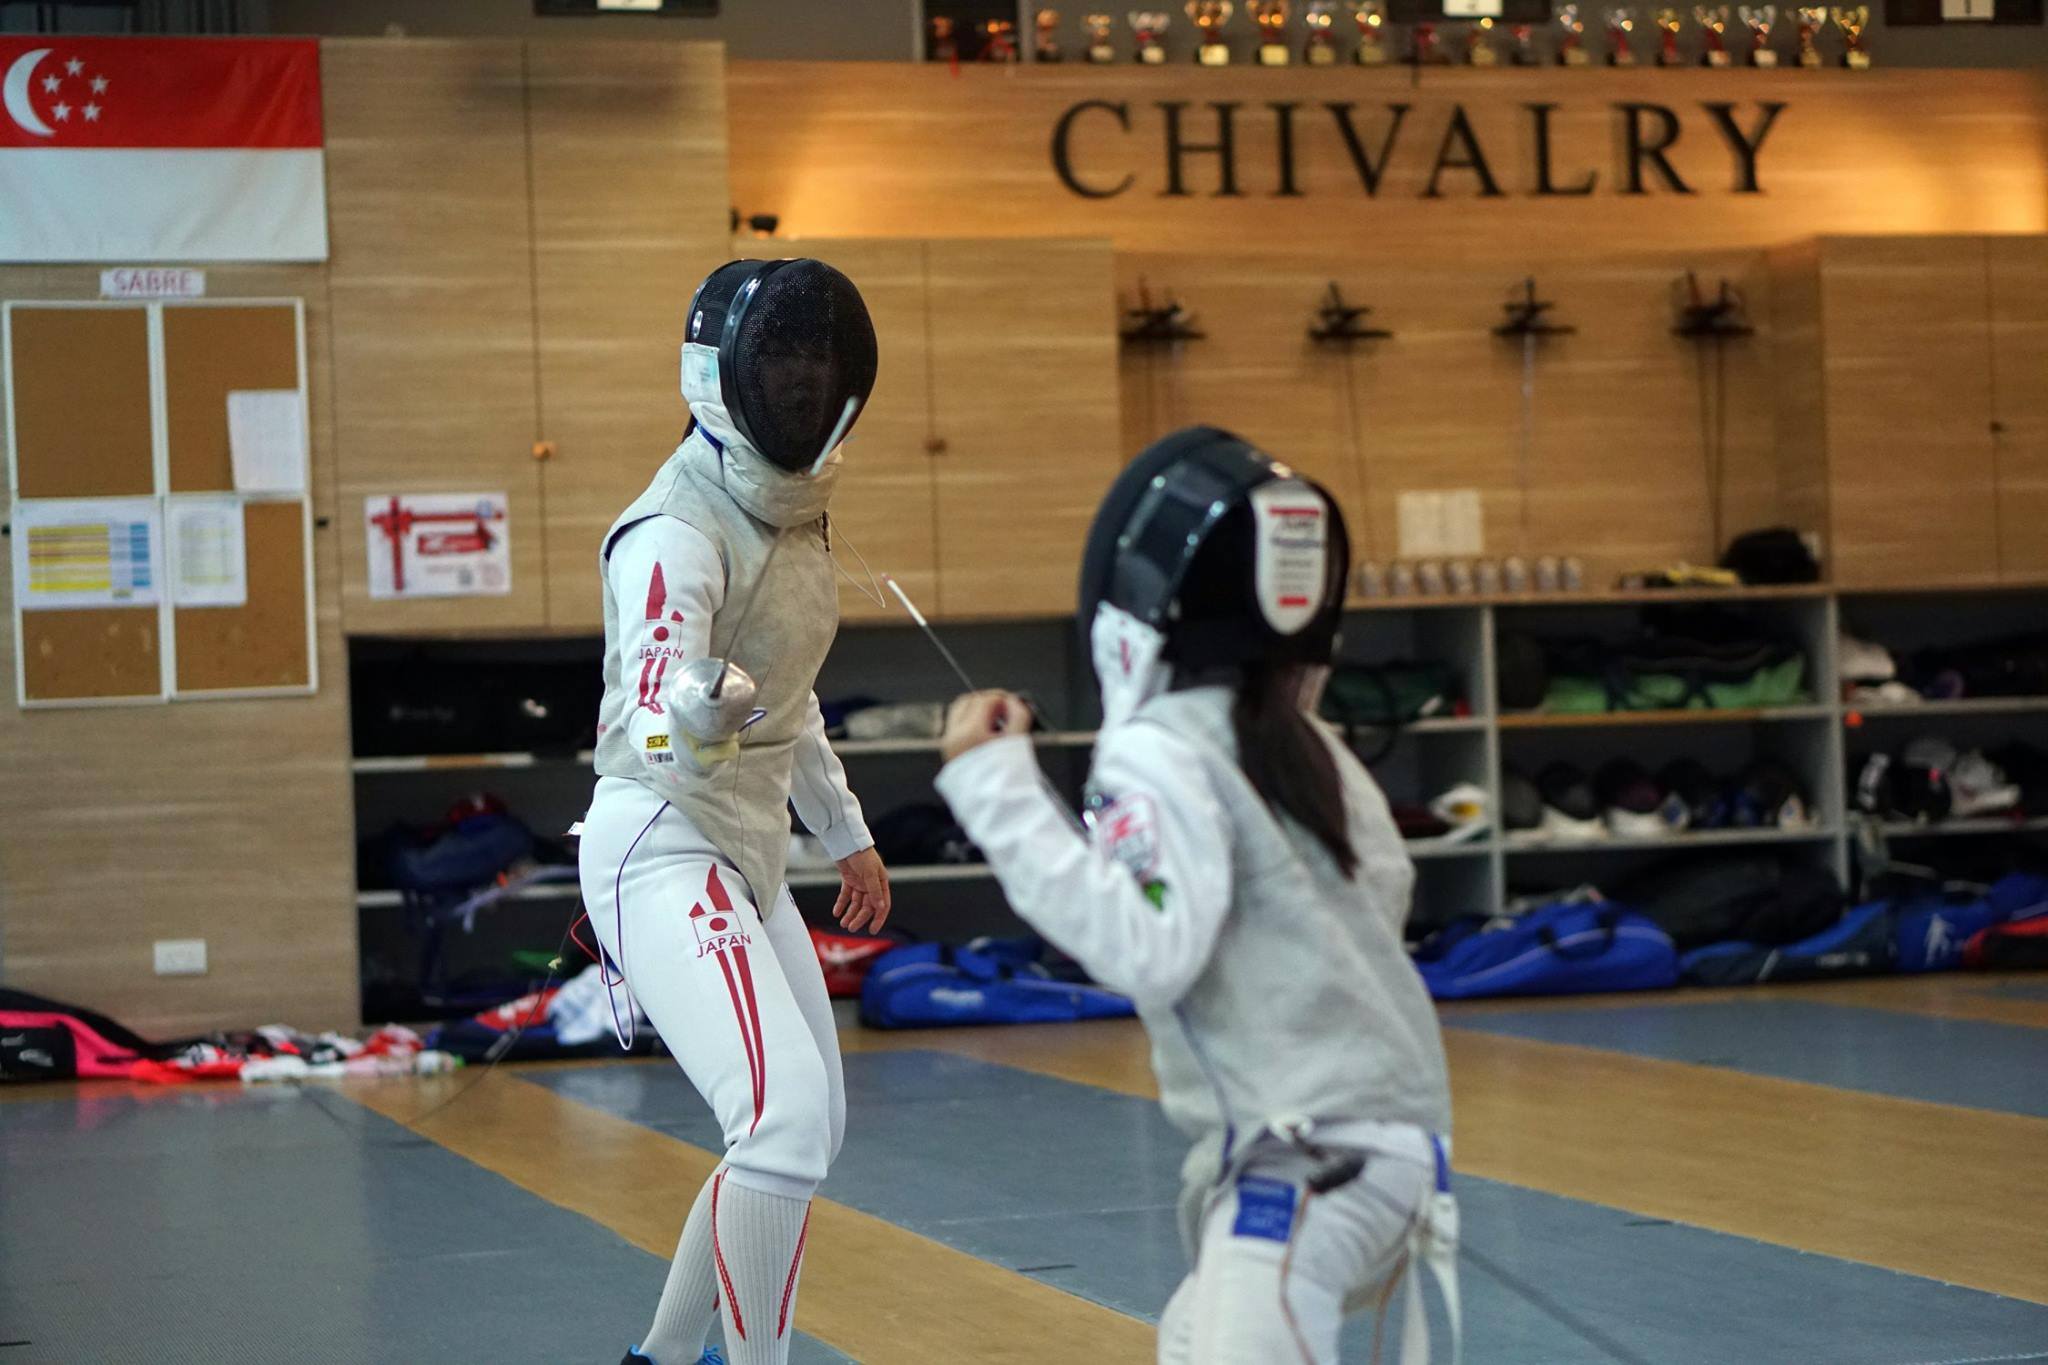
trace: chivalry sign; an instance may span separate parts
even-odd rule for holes
[[[1563,145],[1557,127],[1568,117],[1583,130],[1588,110],[1535,99],[1514,106],[1514,128],[1502,127],[1497,105],[1483,124],[1461,102],[1245,101],[1130,100],[1099,98],[1074,102],[1058,116],[1049,138],[1052,169],[1068,192],[1091,200],[1149,191],[1164,197],[1307,197],[1334,183],[1324,171],[1330,162],[1349,170],[1340,180],[1368,197],[1399,194],[1428,199],[1766,192],[1764,160],[1771,136],[1788,117],[1782,101],[1607,102],[1607,145]],[[1703,174],[1696,144],[1711,144],[1724,155],[1724,174]]]

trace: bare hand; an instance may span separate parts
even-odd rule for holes
[[[890,914],[892,899],[886,869],[877,852],[871,846],[837,861],[842,877],[842,885],[832,914],[844,930],[851,932],[862,930],[880,931]]]
[[[949,762],[975,747],[1005,735],[1029,733],[1033,716],[1025,702],[1013,693],[997,690],[963,694],[950,705],[940,744],[942,755]]]

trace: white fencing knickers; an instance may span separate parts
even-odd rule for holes
[[[635,781],[603,778],[584,825],[579,861],[585,908],[604,951],[622,970],[626,985],[722,1126],[729,1179],[771,1194],[806,1200],[823,1179],[844,1135],[845,1098],[838,1041],[822,972],[805,925],[785,886],[764,925],[742,878],[681,812]],[[630,1028],[629,1005],[621,1000],[619,1015]]]
[[[1387,1308],[1404,1278],[1407,1286],[1399,1365],[1428,1365],[1431,1352],[1420,1284],[1426,1269],[1437,1278],[1451,1324],[1451,1362],[1462,1354],[1455,1266],[1457,1220],[1443,1144],[1422,1128],[1406,1124],[1359,1123],[1316,1130],[1316,1140],[1363,1153],[1365,1164],[1358,1177],[1320,1196],[1308,1187],[1318,1163],[1281,1142],[1258,1142],[1202,1200],[1193,1232],[1195,1265],[1161,1315],[1158,1353],[1159,1365],[1336,1365],[1343,1322],[1353,1312],[1376,1309],[1383,1333]],[[1385,1359],[1376,1336],[1374,1360]]]

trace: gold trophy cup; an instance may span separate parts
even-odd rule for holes
[[[1580,18],[1578,4],[1569,3],[1560,7],[1555,18],[1559,33],[1556,64],[1568,66],[1584,66],[1589,64],[1589,56],[1584,46],[1584,21]]]
[[[1266,66],[1286,66],[1292,63],[1292,54],[1286,39],[1285,30],[1291,7],[1291,0],[1249,0],[1249,7],[1261,34],[1258,58],[1260,64]]]
[[[1746,5],[1738,7],[1738,15],[1750,32],[1749,65],[1760,68],[1773,68],[1779,65],[1778,52],[1770,46],[1770,35],[1778,14],[1776,6],[1768,4],[1755,8]]]
[[[1660,42],[1656,64],[1662,66],[1677,66],[1683,64],[1677,41],[1684,21],[1676,9],[1664,8],[1655,13],[1655,22],[1660,34]]]
[[[1801,6],[1795,9],[1798,41],[1797,62],[1802,68],[1818,69],[1824,66],[1824,59],[1817,46],[1817,36],[1827,23],[1828,12],[1825,8]]]
[[[1083,16],[1082,23],[1087,37],[1086,60],[1095,64],[1107,64],[1115,61],[1115,53],[1111,40],[1114,21],[1112,16],[1106,13],[1090,13]]]
[[[1724,36],[1730,13],[1726,5],[1717,8],[1695,7],[1694,16],[1702,32],[1703,40],[1701,65],[1723,68],[1730,66],[1730,57],[1725,44]]]
[[[1494,41],[1495,21],[1489,17],[1482,17],[1469,27],[1465,35],[1467,63],[1480,67],[1491,67],[1499,64],[1499,51]]]
[[[1202,34],[1197,53],[1197,61],[1204,66],[1222,66],[1230,63],[1230,49],[1220,33],[1235,11],[1234,0],[1187,0],[1186,13]]]
[[[1868,5],[1860,5],[1853,8],[1837,7],[1830,9],[1834,24],[1841,30],[1846,44],[1841,63],[1851,70],[1868,70],[1871,64],[1870,54],[1862,44],[1862,35],[1870,18]]]
[[[1143,64],[1162,65],[1166,59],[1164,35],[1171,22],[1171,15],[1165,11],[1130,11],[1125,17],[1133,31],[1135,43],[1133,59]]]
[[[1626,7],[1607,10],[1606,17],[1609,43],[1608,64],[1617,67],[1627,67],[1637,64],[1631,41],[1633,22],[1632,11]]]
[[[1305,63],[1314,66],[1332,66],[1338,58],[1334,27],[1338,0],[1310,0],[1304,16],[1304,21],[1308,34],[1303,54]]]
[[[1364,66],[1384,65],[1388,59],[1386,44],[1386,10],[1384,0],[1347,0],[1359,32],[1359,45],[1354,54],[1354,63]]]

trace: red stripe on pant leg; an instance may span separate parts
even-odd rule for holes
[[[712,1195],[712,1231],[715,1261],[734,1330],[744,1340],[746,1335],[741,1313],[722,1252],[722,1245],[719,1238],[717,1221],[719,1196],[724,1175],[723,1170],[714,1177]]]
[[[777,1337],[782,1336],[786,1331],[790,1310],[807,1236],[810,1211],[808,1206],[786,1283],[778,1320]]]
[[[760,1059],[756,1050],[755,1036],[751,1031],[731,962],[725,949],[720,949],[716,954],[726,981],[749,1066],[755,1112],[750,1134],[758,1128],[763,1104],[764,1090]]]
[[[742,946],[736,946],[731,950],[737,963],[753,1031],[753,1044],[758,1063],[756,1078],[757,1089],[756,1102],[756,1126],[765,1103],[766,1078],[765,1073],[765,1053],[758,1007],[746,949]]]

